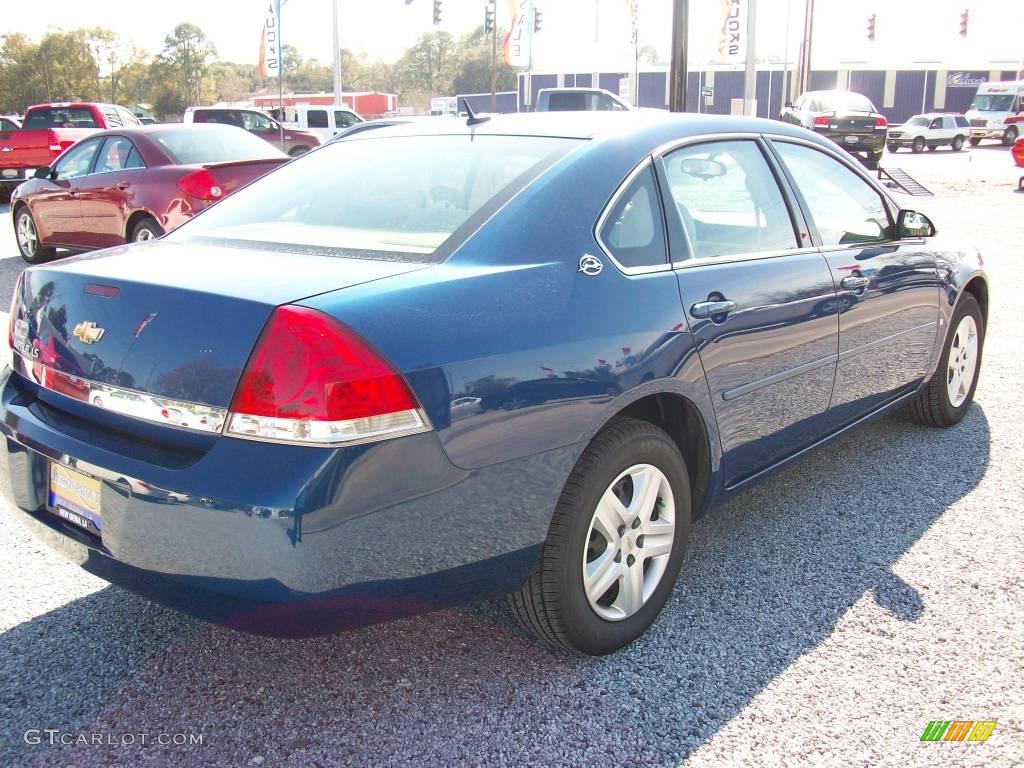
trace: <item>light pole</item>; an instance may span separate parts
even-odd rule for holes
[[[689,0],[673,0],[672,43],[670,73],[670,99],[669,110],[675,112],[682,112],[686,110],[688,67],[687,61],[688,49]]]
[[[744,114],[756,117],[756,50],[755,45],[757,0],[747,0],[746,49],[746,54],[744,84]]]
[[[339,33],[339,0],[332,0],[333,22],[332,28],[333,34],[333,98],[334,104],[339,105],[342,103],[341,98],[342,91],[341,72],[341,57]]]

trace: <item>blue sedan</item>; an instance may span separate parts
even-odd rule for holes
[[[11,365],[1,375],[0,423],[14,504],[27,524],[97,576],[198,616],[246,631],[305,637],[503,594],[526,627],[551,644],[589,654],[607,654],[635,640],[654,622],[677,582],[693,519],[768,473],[868,420],[902,406],[920,423],[947,428],[963,419],[977,387],[988,306],[987,280],[978,251],[940,240],[927,216],[901,208],[847,155],[806,129],[755,119],[636,112],[512,116],[415,123],[365,132],[320,148],[253,183],[156,242],[129,245],[26,270],[16,288],[10,322]]]

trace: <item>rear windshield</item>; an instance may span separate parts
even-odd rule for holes
[[[379,137],[376,130],[363,137],[329,144],[294,161],[221,202],[177,230],[171,237],[284,251],[313,252],[334,256],[434,263],[442,261],[490,215],[546,168],[579,144],[578,140],[546,137],[445,135]]]
[[[835,94],[825,94],[820,99],[822,106],[822,111],[845,110],[871,112],[875,111],[873,106],[869,100],[861,94],[851,93],[839,93]]]
[[[27,129],[72,128],[99,128],[91,110],[87,108],[51,107],[32,110],[27,117],[23,127]]]
[[[172,161],[178,164],[199,164],[285,157],[283,153],[265,140],[242,129],[229,126],[204,126],[179,127],[163,131],[152,132],[147,135],[162,147]]]

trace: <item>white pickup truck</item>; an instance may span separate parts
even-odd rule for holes
[[[307,131],[316,135],[324,142],[328,141],[335,135],[356,124],[365,122],[364,118],[345,106],[333,105],[300,105],[292,107],[285,107],[286,120],[282,121],[286,127],[291,127]]]

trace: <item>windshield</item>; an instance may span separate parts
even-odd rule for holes
[[[873,112],[874,108],[868,99],[860,94],[852,93],[838,93],[834,94],[825,94],[820,97],[821,107],[821,111],[840,111],[845,110],[856,111]]]
[[[976,96],[974,103],[972,103],[970,109],[982,111],[1010,112],[1015,97],[1011,94],[984,94]]]
[[[85,108],[55,107],[32,110],[27,117],[23,127],[27,129],[73,128],[95,128],[99,127],[96,122],[92,110]]]
[[[199,239],[216,244],[323,253],[327,255],[425,262],[442,262],[477,226],[540,173],[580,143],[576,140],[549,137],[454,135],[379,137],[376,130],[362,138],[330,143],[232,195],[171,234],[174,239]]]
[[[148,133],[149,137],[161,146],[173,162],[181,165],[251,160],[285,157],[282,152],[266,141],[242,129],[228,126],[193,126],[188,128],[178,128]]]
[[[917,116],[918,117],[913,117],[907,121],[906,126],[920,126],[927,127],[930,123],[929,119],[925,117]]]

